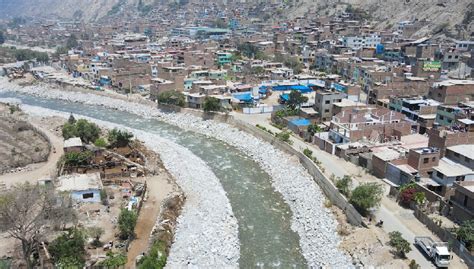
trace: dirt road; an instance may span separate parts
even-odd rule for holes
[[[50,177],[55,172],[57,163],[62,155],[63,153],[63,139],[54,134],[53,131],[46,128],[40,125],[35,122],[31,122],[34,126],[43,131],[49,138],[51,142],[52,149],[49,156],[47,162],[38,163],[30,165],[23,171],[8,174],[0,175],[0,182],[4,182],[7,188],[13,185],[20,183],[28,182],[35,183],[38,179]]]
[[[140,212],[135,230],[137,238],[132,242],[127,253],[128,261],[125,268],[135,268],[135,258],[140,254],[146,251],[148,247],[150,234],[160,212],[160,205],[164,198],[166,197],[175,190],[175,186],[170,183],[170,179],[168,173],[162,173],[147,179],[147,200],[144,204]]]

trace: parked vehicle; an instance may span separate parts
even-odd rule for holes
[[[415,239],[415,245],[419,246],[425,253],[434,263],[438,267],[447,268],[449,265],[452,258],[449,251],[448,247],[448,243],[444,242],[435,242],[431,237],[423,236],[416,236]]]

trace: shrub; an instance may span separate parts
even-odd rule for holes
[[[352,184],[352,179],[350,176],[346,175],[341,179],[337,180],[335,185],[336,185],[337,188],[344,196],[349,197],[350,195],[350,188]]]
[[[424,192],[416,192],[413,198],[414,201],[419,205],[423,204],[425,202],[426,198],[426,196]]]
[[[122,266],[126,264],[127,262],[127,258],[124,254],[120,253],[114,253],[111,251],[110,251],[106,253],[107,258],[99,263],[99,266],[101,266],[105,268],[117,268]]]
[[[211,112],[220,111],[221,109],[220,100],[214,97],[206,97],[203,104],[203,110],[206,112]]]
[[[109,147],[113,148],[116,147],[124,147],[128,145],[133,137],[133,134],[130,133],[126,131],[124,131],[114,128],[113,130],[109,131],[108,135]]]
[[[309,149],[307,148],[303,150],[303,154],[309,158],[312,159],[312,154],[313,152]]]
[[[368,210],[379,205],[382,198],[383,193],[383,189],[381,185],[376,183],[363,183],[354,189],[350,199],[350,203],[354,205],[362,215],[367,215]]]
[[[290,140],[291,134],[290,136],[291,132],[289,131],[285,131],[278,133],[276,136],[280,141],[287,142],[287,143],[292,144],[292,141]]]
[[[166,91],[159,94],[157,98],[158,102],[160,103],[178,106],[183,107],[185,106],[185,97],[183,93],[173,90],[169,91]]]
[[[137,214],[135,211],[126,209],[127,208],[123,208],[120,213],[119,216],[118,220],[118,224],[120,232],[120,237],[123,239],[127,239],[132,237],[135,235],[134,230],[137,220]]]
[[[99,138],[95,140],[94,145],[101,148],[106,148],[107,146],[107,141],[103,138]]]
[[[160,269],[165,267],[167,259],[166,250],[166,243],[163,241],[158,240],[160,241],[155,241],[149,253],[142,258],[139,263],[139,269]]]
[[[394,248],[396,252],[401,258],[405,258],[407,253],[411,251],[411,247],[409,242],[405,239],[402,237],[401,233],[397,231],[394,231],[389,233],[389,245]]]

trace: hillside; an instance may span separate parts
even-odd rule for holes
[[[349,4],[353,8],[365,11],[370,17],[379,21],[376,27],[380,29],[391,29],[400,21],[417,19],[425,25],[415,36],[422,36],[437,33],[452,37],[460,36],[468,40],[474,29],[474,3],[470,0],[324,0],[285,0],[290,7],[285,9],[283,14],[290,18],[306,15],[308,11],[316,12],[321,15],[330,15],[346,9]],[[29,16],[72,18],[88,21],[94,21],[112,15],[119,14],[136,10],[140,3],[147,8],[172,2],[172,0],[0,0],[0,17]]]
[[[112,13],[119,13],[128,7],[132,6],[137,7],[140,0],[5,0],[0,0],[0,17],[30,16],[33,17],[37,16],[46,17],[51,16],[63,18],[69,18],[82,19],[86,21],[93,21]],[[143,4],[151,4],[159,1],[151,0],[141,0]]]
[[[416,19],[420,21],[426,20],[425,26],[417,32],[415,36],[420,36],[429,35],[435,33],[441,33],[449,36],[453,36],[464,33],[464,38],[468,39],[474,30],[474,3],[470,0],[341,0],[316,1],[310,0],[301,0],[296,2],[290,12],[291,17],[301,16],[305,14],[310,10],[322,14],[333,14],[339,11],[345,10],[349,4],[353,8],[363,10],[372,18],[380,22],[375,26],[379,29],[390,29],[396,26],[397,22],[407,20],[412,20]]]

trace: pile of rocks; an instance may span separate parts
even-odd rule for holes
[[[291,156],[276,149],[271,145],[256,138],[227,124],[213,121],[205,121],[190,114],[182,113],[172,114],[162,113],[151,106],[146,106],[111,98],[92,98],[93,94],[67,92],[31,86],[19,89],[17,91],[40,95],[44,97],[53,98],[95,105],[103,105],[108,107],[133,113],[146,117],[160,118],[165,122],[175,125],[183,129],[203,134],[221,140],[238,148],[243,152],[251,157],[271,176],[273,188],[280,192],[292,211],[292,219],[291,228],[299,234],[302,251],[304,256],[311,267],[328,266],[338,268],[348,268],[352,264],[349,257],[343,252],[338,249],[339,237],[336,230],[337,224],[330,210],[324,207],[325,196],[302,165],[288,162]]]

